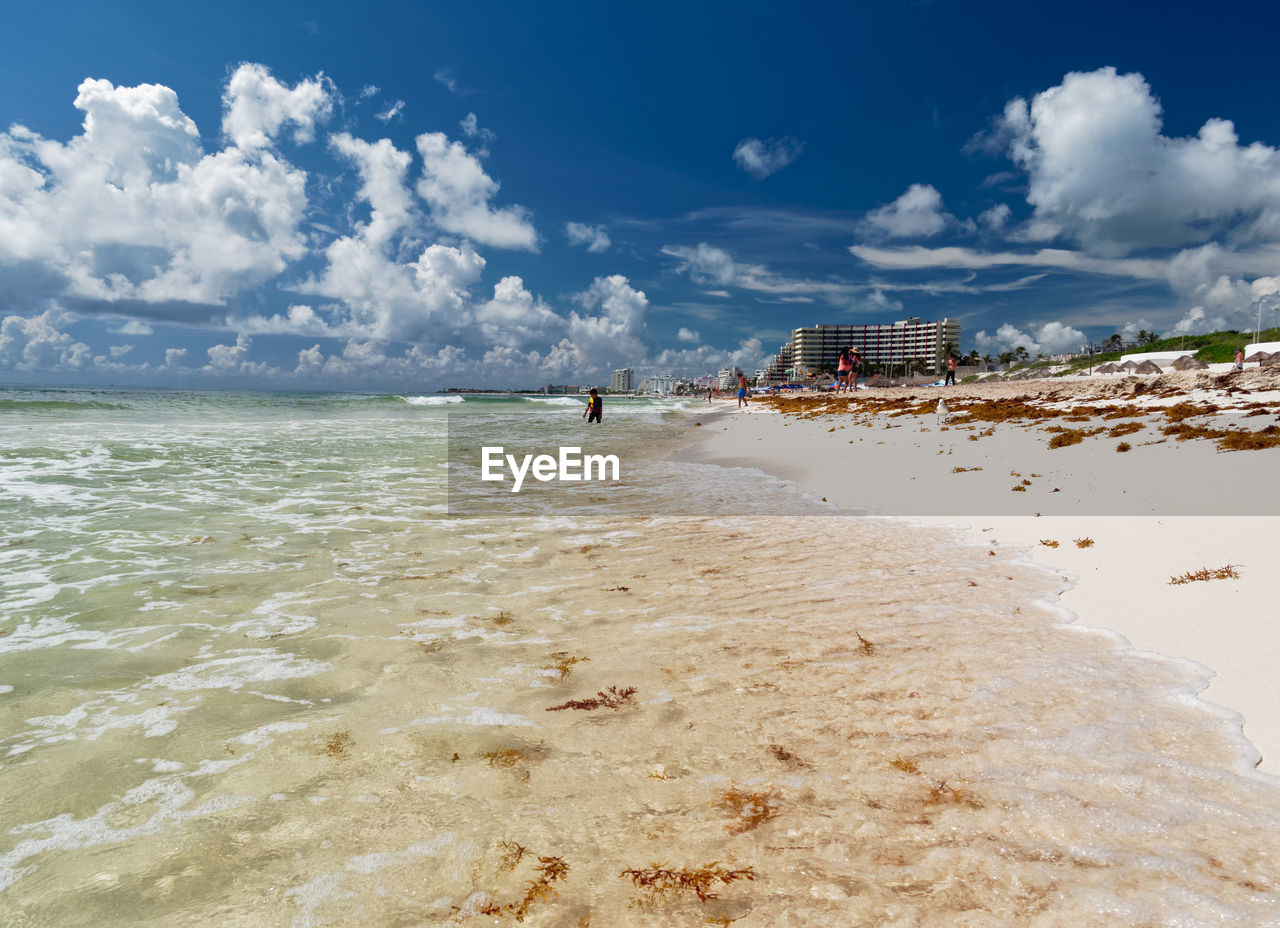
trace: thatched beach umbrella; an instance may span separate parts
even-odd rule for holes
[[[1201,369],[1207,366],[1203,362],[1199,362],[1190,355],[1183,355],[1172,362],[1172,367],[1179,371],[1194,369]]]
[[[1133,369],[1133,372],[1139,374],[1159,374],[1163,373],[1162,368],[1150,360],[1145,360],[1140,364],[1136,365]]]
[[[1131,360],[1130,360],[1118,365],[1120,370],[1129,371],[1133,371],[1138,368],[1138,364]]]
[[[1121,368],[1113,362],[1108,362],[1094,369],[1096,374],[1109,374],[1118,372]]]
[[[1268,352],[1256,351],[1254,353],[1244,359],[1245,362],[1261,362],[1270,359],[1271,356]]]

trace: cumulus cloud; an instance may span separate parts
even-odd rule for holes
[[[566,234],[571,244],[578,245],[585,245],[589,253],[600,253],[610,249],[611,241],[603,226],[594,226],[577,222],[568,222],[566,228]]]
[[[271,145],[285,126],[292,126],[294,141],[301,143],[313,141],[316,123],[328,117],[333,106],[327,80],[320,76],[302,81],[291,88],[277,81],[264,66],[257,64],[241,64],[233,74],[224,95],[223,133],[240,149],[250,151]]]
[[[537,251],[537,235],[527,210],[519,205],[495,209],[489,204],[501,186],[486,174],[477,159],[458,142],[451,142],[444,133],[425,133],[416,137],[417,148],[423,163],[423,174],[416,187],[418,193],[429,205],[433,219],[445,231],[464,236],[478,243],[504,248]]]
[[[1067,74],[1059,85],[1036,95],[1030,103],[1020,97],[1008,102],[993,134],[1016,164],[1026,172],[1029,183],[1026,201],[1034,207],[1040,237],[1064,236],[1099,254],[1122,254],[1148,247],[1195,244],[1222,236],[1239,243],[1280,238],[1280,151],[1260,143],[1241,145],[1231,120],[1209,118],[1194,137],[1165,137],[1161,105],[1142,75],[1107,67],[1091,72]]]
[[[677,333],[678,340],[686,342],[697,343],[701,340],[699,333],[686,327],[681,327]]]
[[[940,193],[930,185],[917,183],[912,185],[894,202],[870,211],[866,217],[866,225],[872,233],[886,234],[893,237],[931,237],[940,234],[954,219],[945,211]]]
[[[49,310],[35,317],[7,316],[0,320],[0,368],[26,372],[43,370],[60,371],[81,369],[89,361],[92,353],[88,345],[74,341],[70,335],[61,330],[60,326],[66,321],[66,315],[55,310]]]
[[[148,336],[154,334],[153,328],[145,323],[137,320],[129,320],[117,328],[110,330],[112,334],[116,334],[136,336]]]
[[[619,274],[596,278],[587,290],[577,295],[576,300],[583,312],[571,311],[569,318],[569,335],[552,348],[544,362],[551,371],[600,370],[624,364],[631,365],[648,354],[641,339],[649,301],[644,293],[631,287],[627,278]]]
[[[980,352],[996,355],[1022,346],[1032,355],[1041,354],[1048,355],[1078,351],[1089,339],[1082,331],[1058,321],[1050,321],[1024,330],[1008,323],[1001,325],[993,335],[981,330],[975,336],[975,345]]]
[[[83,311],[150,304],[152,316],[202,320],[234,294],[274,278],[307,250],[299,227],[306,209],[305,174],[266,148],[274,132],[290,120],[284,106],[247,108],[242,102],[252,96],[243,74],[255,88],[280,88],[287,100],[292,92],[271,80],[263,69],[243,65],[230,80],[225,98],[232,131],[243,145],[204,155],[195,124],[181,112],[175,92],[163,86],[114,87],[109,81],[90,79],[81,84],[74,105],[84,113],[81,133],[65,143],[45,139],[19,125],[0,135],[0,264],[38,266],[42,273],[25,276],[25,299],[36,303],[57,297]],[[314,117],[323,107],[315,101],[299,105]]]
[[[793,138],[770,139],[763,141],[752,136],[741,140],[734,149],[733,158],[740,168],[758,180],[763,179],[792,163],[803,151],[804,144]]]
[[[980,213],[978,217],[978,224],[991,231],[998,231],[1004,228],[1009,222],[1012,215],[1012,210],[1007,204],[999,203]]]
[[[546,303],[526,289],[520,276],[508,276],[495,285],[493,298],[473,309],[470,315],[472,327],[487,344],[521,348],[534,343],[546,343],[549,339],[562,333],[565,328],[565,320],[554,312]]]

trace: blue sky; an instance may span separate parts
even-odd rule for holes
[[[59,3],[7,8],[0,56],[0,381],[392,390],[603,382],[612,367],[693,375],[731,364],[758,368],[796,326],[958,317],[965,349],[1058,352],[1119,332],[1175,333],[1280,324],[1280,189],[1280,110],[1274,104],[1276,11],[1271,5],[1224,3],[1192,16],[1162,4],[897,2],[823,3],[226,3]]]

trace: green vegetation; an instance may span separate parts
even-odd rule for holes
[[[1231,361],[1236,348],[1245,347],[1254,342],[1254,333],[1235,330],[1226,330],[1202,334],[1156,339],[1147,332],[1147,339],[1140,339],[1138,343],[1124,344],[1118,335],[1103,343],[1109,350],[1094,353],[1091,360],[1088,356],[1073,359],[1067,364],[1071,373],[1109,362],[1118,362],[1123,355],[1138,352],[1163,352],[1176,351],[1183,352],[1205,363],[1219,363]],[[1260,331],[1259,338],[1261,342],[1280,341],[1280,326]]]

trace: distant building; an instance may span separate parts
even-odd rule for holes
[[[665,396],[674,394],[676,391],[677,379],[672,374],[664,374],[651,377],[648,382],[650,392],[657,393]]]
[[[629,393],[634,389],[633,385],[634,381],[634,370],[630,368],[625,368],[612,371],[612,376],[610,390],[615,393]]]
[[[717,387],[721,390],[727,390],[736,389],[738,378],[742,373],[739,367],[735,366],[731,368],[720,369],[717,378]]]
[[[897,364],[920,360],[929,371],[937,372],[943,363],[945,346],[949,343],[958,349],[960,343],[961,327],[957,319],[945,318],[939,322],[924,322],[916,316],[890,324],[850,325],[821,325],[794,329],[789,340],[783,344],[767,369],[766,376],[760,383],[779,383],[788,381],[788,370],[804,370],[816,372],[823,368],[836,369],[841,348],[857,347],[865,364]]]

